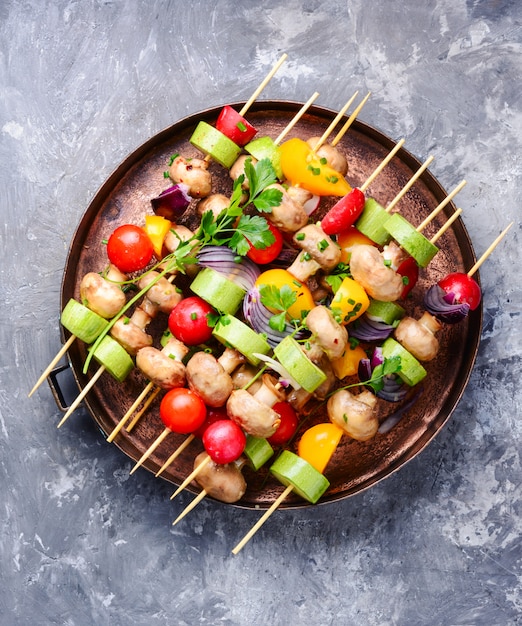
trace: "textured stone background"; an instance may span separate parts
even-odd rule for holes
[[[8,625],[50,624],[77,625],[307,624],[500,626],[522,624],[522,494],[520,393],[521,333],[520,226],[522,175],[522,4],[517,0],[392,0],[378,3],[365,0],[196,0],[191,2],[131,0],[1,0],[0,9],[0,175],[1,244],[0,387],[0,623]],[[190,522],[171,528],[170,490],[144,471],[129,477],[130,461],[104,440],[83,408],[58,432],[55,427],[60,415],[46,384],[29,400],[26,393],[59,347],[59,292],[68,246],[76,225],[96,190],[124,157],[146,139],[190,112],[247,98],[283,51],[290,56],[262,96],[305,100],[318,89],[321,104],[338,110],[355,89],[373,94],[360,117],[395,138],[406,137],[408,149],[421,159],[435,155],[431,170],[448,190],[465,177],[469,184],[459,195],[465,223],[479,254],[511,219],[516,222],[508,238],[482,268],[485,313],[483,339],[471,381],[451,421],[425,451],[393,476],[363,494],[332,505],[276,513],[238,558],[229,551],[258,518],[256,513],[204,501],[191,513]]]

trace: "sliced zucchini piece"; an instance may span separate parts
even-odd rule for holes
[[[370,304],[366,312],[367,316],[372,319],[381,321],[389,325],[393,325],[397,321],[401,319],[405,314],[405,310],[402,306],[395,302],[388,302],[370,299]]]
[[[203,121],[200,121],[196,127],[190,139],[190,143],[217,162],[229,169],[237,159],[241,152],[241,148],[220,131]]]
[[[220,312],[233,315],[238,309],[246,293],[246,291],[236,283],[211,268],[203,268],[197,275],[191,284],[190,289]]]
[[[307,391],[312,394],[326,379],[326,374],[309,359],[304,353],[297,342],[293,337],[287,336],[274,348],[274,353],[277,359],[297,383]]]
[[[283,177],[283,173],[281,167],[281,160],[278,146],[274,142],[272,138],[266,136],[255,139],[247,144],[245,148],[246,151],[259,161],[263,159],[269,159],[276,173],[276,177],[281,181]]]
[[[108,321],[86,307],[82,304],[71,298],[63,309],[61,316],[61,324],[73,335],[82,341],[88,344],[92,343],[108,325]]]
[[[364,209],[358,220],[356,221],[355,226],[358,230],[380,246],[387,244],[391,239],[389,232],[384,228],[384,224],[386,223],[390,216],[385,210],[383,206],[377,202],[374,198],[367,198],[365,202]]]
[[[398,342],[392,338],[387,338],[382,346],[382,354],[385,359],[399,356],[401,360],[401,368],[397,373],[402,380],[410,386],[414,386],[424,379],[427,374],[426,370],[416,358]]]
[[[328,488],[330,484],[326,477],[318,471],[307,461],[295,454],[285,449],[271,467],[270,472],[285,486],[292,485],[295,492],[300,496],[313,504],[315,504],[325,492]]]
[[[432,243],[421,233],[416,230],[416,228],[397,212],[389,217],[384,226],[387,231],[403,249],[409,253],[421,267],[426,267],[438,251],[438,248]]]
[[[123,382],[134,366],[133,360],[123,347],[115,340],[107,334],[102,340],[94,353],[94,358],[99,364],[104,366],[107,371],[119,382]]]
[[[258,353],[266,355],[271,351],[271,347],[265,339],[243,322],[232,315],[224,315],[218,321],[213,331],[213,335],[224,345],[235,349],[245,356],[250,363],[255,366],[259,365],[260,359],[254,355]]]
[[[257,437],[248,434],[246,438],[246,444],[243,453],[246,456],[251,467],[256,471],[262,467],[273,455],[274,451],[271,445],[265,438]]]

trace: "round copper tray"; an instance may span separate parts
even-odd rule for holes
[[[417,400],[390,432],[363,444],[344,437],[325,472],[332,485],[320,502],[326,503],[350,496],[373,485],[397,470],[421,451],[435,436],[449,418],[461,397],[475,361],[481,333],[482,311],[480,307],[458,325],[445,325],[438,335],[441,345],[438,358],[427,365],[428,374]],[[100,271],[107,263],[104,243],[114,228],[128,222],[142,224],[145,213],[151,213],[150,200],[170,185],[163,175],[171,155],[202,156],[187,142],[198,120],[215,123],[220,108],[214,108],[185,118],[151,138],[126,158],[100,189],[83,216],[72,241],[64,273],[61,297],[63,307],[70,297],[79,298],[78,286],[82,276],[89,271]],[[460,217],[439,240],[440,251],[421,276],[405,306],[410,314],[418,318],[422,312],[422,300],[425,289],[451,271],[466,271],[474,264],[475,255],[467,232]],[[87,396],[85,402],[94,419],[105,434],[109,434],[148,382],[135,369],[123,384],[117,383],[105,372]],[[348,179],[352,185],[361,185],[394,146],[395,142],[374,128],[356,120],[338,146],[346,155],[349,165]],[[395,208],[416,226],[448,195],[430,172],[426,171]],[[385,205],[391,201],[422,164],[402,147],[397,155],[375,180],[366,193]],[[247,116],[259,131],[258,136],[278,136],[302,106],[298,103],[285,101],[255,102]],[[137,460],[163,429],[158,413],[159,397],[130,434],[123,430],[114,442],[130,459]],[[246,468],[244,472],[249,488],[237,506],[267,508],[283,488],[269,475],[267,468],[255,473]],[[304,138],[322,134],[337,113],[315,105],[298,123],[289,135]],[[194,440],[162,476],[178,485],[192,470],[194,457],[203,448],[198,440]],[[154,473],[186,437],[171,434],[143,466]],[[83,388],[89,379],[82,371],[87,349],[78,340],[69,351],[70,363],[79,387]],[[215,190],[230,194],[231,182],[226,171],[217,164],[211,164]],[[423,231],[430,238],[457,209],[452,202]],[[382,419],[398,409],[398,405],[380,401],[379,409]],[[150,329],[158,338],[166,326],[167,318],[163,317],[154,321]],[[310,506],[292,494],[282,506],[288,507]],[[302,428],[327,419],[323,414],[314,414]],[[89,374],[94,374],[97,365],[92,363]]]

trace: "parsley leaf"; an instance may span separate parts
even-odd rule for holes
[[[329,284],[334,293],[339,289],[345,277],[351,277],[349,266],[342,262],[340,262],[333,270],[330,274],[325,277],[325,281]]]
[[[245,256],[250,248],[250,244],[259,249],[263,249],[274,243],[275,239],[274,235],[270,230],[267,222],[263,217],[259,216],[242,215],[237,224],[233,235],[228,242],[228,246],[241,256]]]
[[[280,288],[271,284],[267,284],[265,285],[261,285],[259,291],[260,291],[261,301],[266,307],[286,312],[297,300],[297,296],[295,291],[285,284]]]
[[[274,330],[281,332],[285,331],[286,325],[286,312],[282,312],[274,315],[269,319],[269,326]]]
[[[270,213],[272,211],[272,207],[279,206],[282,200],[282,192],[277,189],[272,188],[270,189],[266,189],[257,196],[253,201],[254,205],[258,211]]]
[[[378,365],[373,369],[371,377],[368,381],[363,381],[363,384],[372,388],[375,393],[381,390],[384,386],[384,378],[387,376],[393,375],[401,370],[401,360],[400,356],[393,356],[393,357],[384,359],[383,364]]]
[[[249,182],[249,202],[253,202],[254,199],[269,185],[277,182],[277,177],[274,169],[269,159],[264,157],[253,166],[251,158],[245,161],[244,170]]]

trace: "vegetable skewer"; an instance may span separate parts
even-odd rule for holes
[[[77,338],[87,343],[91,343],[109,322],[104,321],[119,309],[121,304],[125,299],[123,292],[119,288],[118,283],[124,281],[128,278],[118,270],[114,265],[110,264],[102,276],[89,273],[82,280],[80,287],[80,295],[85,304],[81,304],[71,299],[62,312],[61,317],[62,325],[70,331],[71,335],[56,355],[45,369],[28,395],[30,398],[47,377],[58,362],[65,354]],[[108,300],[112,299],[115,303],[114,307]],[[96,298],[94,303],[92,297]]]

